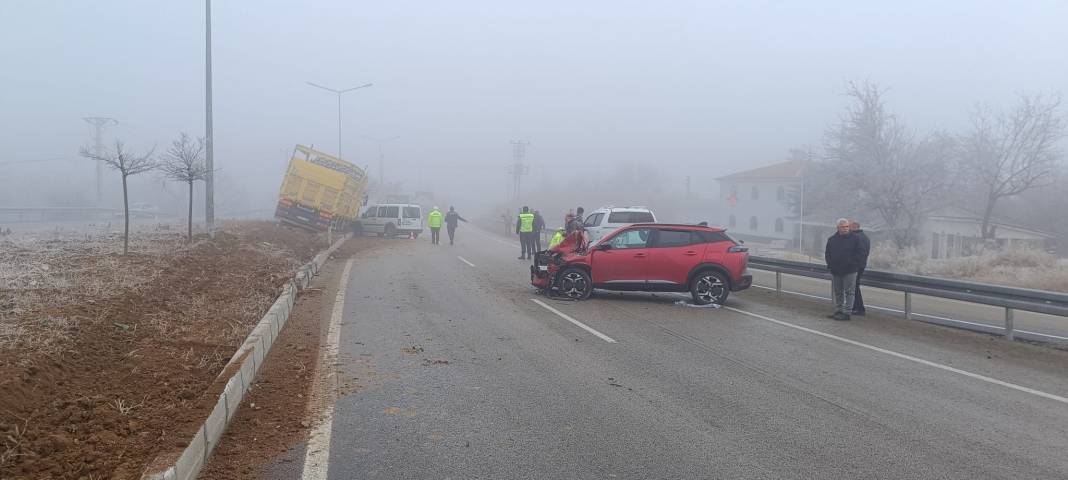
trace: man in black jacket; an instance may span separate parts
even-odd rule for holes
[[[838,320],[849,320],[852,312],[856,285],[856,275],[860,265],[861,253],[861,247],[857,236],[851,234],[849,220],[843,218],[836,221],[837,233],[828,238],[825,251],[825,259],[832,276],[832,297],[836,307],[836,312],[829,317]]]
[[[454,244],[454,238],[456,229],[459,221],[467,222],[468,221],[458,214],[453,206],[450,206],[449,209],[444,218],[450,242],[450,246]]]
[[[857,315],[862,316],[866,315],[866,311],[860,287],[861,279],[865,270],[870,252],[870,239],[863,231],[858,221],[853,220],[850,227],[851,234],[857,237],[860,245],[860,261],[857,273],[854,300],[852,311],[852,315]]]

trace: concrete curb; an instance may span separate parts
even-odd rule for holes
[[[194,480],[207,462],[229,423],[233,418],[244,396],[255,377],[275,340],[284,327],[294,306],[298,293],[309,286],[312,279],[322,269],[330,255],[352,236],[345,235],[325,250],[316,255],[312,261],[300,267],[294,276],[285,286],[283,291],[261,320],[257,324],[223,370],[226,374],[232,372],[214,408],[183,451],[172,464],[144,472],[141,480]]]

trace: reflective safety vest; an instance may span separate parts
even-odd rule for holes
[[[443,216],[440,211],[435,209],[429,213],[428,218],[428,226],[431,228],[439,228],[442,226]]]
[[[557,230],[554,235],[551,239],[548,248],[552,248],[560,244],[564,240],[565,236],[563,230]]]
[[[533,227],[535,216],[531,213],[519,213],[520,225],[520,233],[529,233],[534,231]]]

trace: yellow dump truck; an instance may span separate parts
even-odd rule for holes
[[[292,156],[281,187],[275,217],[284,223],[315,231],[325,231],[332,226],[334,230],[346,230],[357,216],[360,208],[364,201],[367,182],[367,174],[354,164],[301,145],[297,145]]]

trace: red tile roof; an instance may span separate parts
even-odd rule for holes
[[[717,178],[717,180],[761,180],[772,179],[799,178],[803,177],[809,165],[809,161],[805,160],[793,160],[739,172]]]

